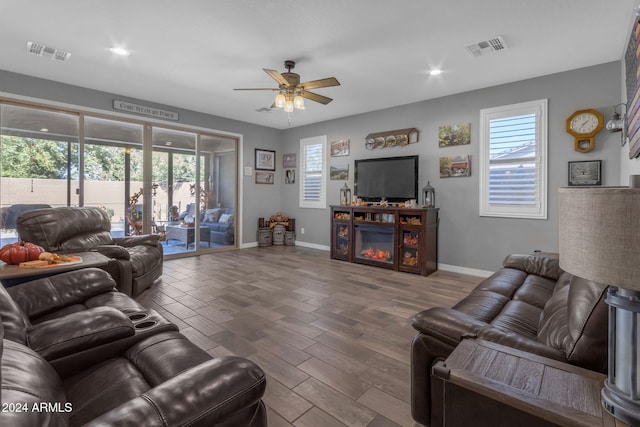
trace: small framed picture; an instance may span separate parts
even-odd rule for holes
[[[348,156],[350,153],[350,139],[342,139],[337,141],[331,142],[330,152],[332,157]]]
[[[285,184],[294,184],[295,182],[295,169],[286,169],[285,174]]]
[[[568,162],[568,186],[599,186],[602,184],[601,175],[601,160],[595,160],[593,161],[574,161]]]
[[[276,152],[271,150],[255,149],[255,170],[268,170],[275,171],[275,160]]]
[[[255,175],[255,183],[258,184],[274,184],[274,179],[275,175],[274,172],[260,171],[256,170]]]
[[[297,153],[292,153],[288,154],[284,154],[283,157],[283,167],[286,169],[296,168],[297,157]]]

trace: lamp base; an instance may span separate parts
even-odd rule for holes
[[[605,409],[613,416],[618,419],[631,426],[635,426],[640,425],[640,404],[636,401],[627,398],[614,386],[609,383],[609,380],[605,380],[604,387],[601,392],[602,404]]]
[[[622,288],[610,287],[605,300],[609,307],[609,354],[608,375],[601,393],[601,400],[604,408],[617,419],[634,426],[640,426],[640,370],[640,362],[638,348],[640,341],[640,291]]]

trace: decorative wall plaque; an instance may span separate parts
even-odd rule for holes
[[[409,128],[384,132],[372,133],[366,136],[365,141],[365,147],[370,150],[373,149],[388,148],[400,146],[405,146],[412,143],[417,143],[419,134],[418,130],[415,128]]]

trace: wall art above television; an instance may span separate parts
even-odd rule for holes
[[[409,128],[383,132],[373,133],[366,136],[365,141],[365,148],[370,150],[375,149],[388,148],[400,146],[406,146],[406,145],[418,142],[419,133],[416,128]]]

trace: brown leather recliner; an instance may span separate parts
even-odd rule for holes
[[[42,246],[47,252],[68,253],[88,251],[97,251],[110,258],[107,269],[115,279],[119,290],[131,296],[135,297],[152,285],[162,274],[163,262],[163,248],[158,235],[149,235],[122,237],[112,237],[109,217],[103,209],[92,207],[57,207],[59,208],[38,209],[20,215],[17,220],[17,231],[20,239]]]
[[[433,386],[431,367],[437,362],[445,359],[464,338],[476,338],[486,340],[603,373],[607,371],[608,337],[608,310],[605,299],[608,286],[583,279],[562,271],[556,258],[526,255],[510,255],[505,260],[502,268],[483,281],[466,297],[451,308],[435,307],[419,313],[413,318],[413,326],[418,332],[412,343],[411,352],[412,396],[412,415],[415,421],[427,425],[438,425],[442,419],[441,408],[441,390]]]
[[[0,376],[2,401],[7,410],[0,411],[0,425],[15,426],[184,426],[267,426],[266,410],[262,400],[266,383],[264,372],[251,361],[238,357],[213,358],[178,332],[177,327],[151,310],[145,310],[130,298],[114,289],[115,283],[107,273],[98,269],[84,269],[21,284],[6,290],[0,287]]]

